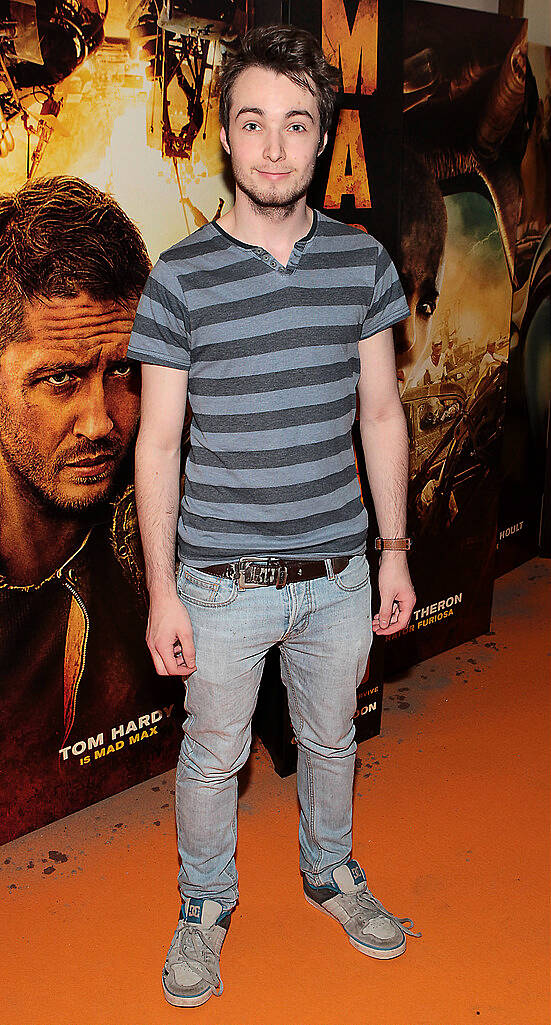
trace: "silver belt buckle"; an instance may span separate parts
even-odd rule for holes
[[[260,586],[275,585],[277,589],[284,588],[287,577],[287,566],[278,560],[269,558],[265,559],[240,559],[237,565],[237,581],[239,590]],[[249,579],[245,580],[248,574]]]

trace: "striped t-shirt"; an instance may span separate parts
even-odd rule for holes
[[[358,342],[409,316],[409,310],[394,266],[382,245],[366,233],[315,212],[312,227],[295,245],[286,268],[264,249],[237,241],[215,223],[209,223],[162,254],[146,284],[135,319],[127,355],[141,361],[189,371],[188,394],[193,413],[184,492],[178,526],[179,559],[195,567],[256,556],[315,559],[356,554],[364,550],[368,519],[361,498],[351,437],[360,367]]]

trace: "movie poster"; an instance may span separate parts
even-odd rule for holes
[[[525,106],[525,136],[520,167],[521,183],[521,206],[517,237],[503,461],[504,476],[499,514],[497,572],[503,573],[536,554],[540,543],[549,554],[549,493],[544,504],[551,382],[551,49],[529,43]]]
[[[108,9],[94,0],[77,0],[69,6],[59,0],[10,0],[0,33],[0,679],[3,710],[0,842],[4,842],[174,766],[181,735],[183,687],[180,680],[157,677],[145,643],[146,610],[142,560],[133,491],[133,454],[139,411],[139,370],[125,359],[136,296],[159,252],[221,213],[232,199],[219,142],[216,84],[222,53],[247,27],[246,3],[172,3],[170,21],[152,0],[113,0]]]
[[[385,670],[391,674],[489,629],[493,586],[501,452],[505,409],[510,317],[520,199],[520,164],[524,143],[525,23],[520,20],[412,1],[406,4],[404,34],[404,139],[400,253],[398,265],[412,315],[396,330],[397,366],[410,443],[409,527],[415,541],[410,563],[418,600],[409,627],[386,643]]]

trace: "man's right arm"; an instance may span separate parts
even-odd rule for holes
[[[187,371],[142,363],[141,421],[136,447],[135,489],[138,516],[146,569],[146,579],[150,602],[146,641],[159,675],[188,675],[195,670],[195,654],[191,623],[186,609],[177,595],[175,573],[176,537],[179,504],[181,439],[186,406],[188,377]]]

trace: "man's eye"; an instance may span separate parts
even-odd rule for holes
[[[51,374],[43,380],[55,387],[60,387],[72,383],[76,380],[75,374],[65,371],[61,371],[56,373]]]
[[[421,315],[427,317],[431,316],[434,314],[436,307],[436,300],[425,300],[418,303],[417,308],[417,312]]]
[[[291,130],[291,131],[301,133],[299,132],[304,132],[306,131],[306,127],[302,124],[301,123],[297,123],[289,126]]]
[[[252,122],[248,122],[243,126],[244,130],[249,131],[255,131],[255,130],[260,128],[260,126],[256,123]]]
[[[125,377],[130,376],[133,368],[129,362],[121,362],[120,364],[116,364],[110,369],[110,373],[114,376],[119,377]]]

